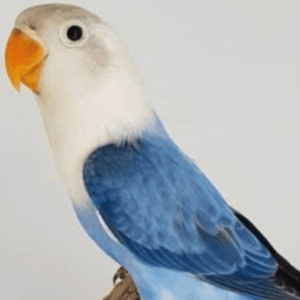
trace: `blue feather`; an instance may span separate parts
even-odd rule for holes
[[[145,132],[138,140],[131,144],[127,143],[120,145],[110,144],[95,150],[85,162],[83,175],[86,188],[92,201],[109,228],[120,242],[135,255],[136,259],[145,264],[152,266],[190,273],[201,279],[221,287],[249,295],[277,299],[278,293],[271,279],[277,269],[278,265],[268,250],[238,219],[219,193],[204,175],[176,146],[166,135],[162,130],[157,135],[150,130]]]

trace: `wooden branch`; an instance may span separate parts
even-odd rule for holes
[[[116,273],[113,278],[114,287],[110,294],[104,298],[102,299],[105,300],[141,300],[135,286],[128,273],[122,266]],[[116,283],[119,278],[120,282]]]

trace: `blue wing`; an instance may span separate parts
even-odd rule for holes
[[[170,139],[148,134],[132,144],[118,145],[108,145],[94,151],[85,162],[83,175],[86,188],[94,204],[110,229],[119,240],[123,244],[142,261],[150,265],[191,273],[200,278],[222,287],[251,295],[277,299],[279,293],[274,287],[272,278],[278,267],[276,262],[268,250],[238,219],[215,188],[195,165],[181,153]]]

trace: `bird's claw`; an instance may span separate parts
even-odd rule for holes
[[[113,278],[113,283],[115,286],[117,279],[119,279],[123,280],[126,276],[129,273],[122,267],[120,267],[117,271]]]
[[[122,267],[117,270],[117,271],[113,278],[113,281],[114,287],[111,293],[102,300],[141,300],[135,286],[128,273],[127,270]],[[120,279],[120,282],[117,282],[118,279]]]

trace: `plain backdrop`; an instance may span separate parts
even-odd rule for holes
[[[194,159],[231,205],[242,212],[253,221],[280,253],[300,269],[300,183],[300,14],[300,2],[296,0],[150,0],[79,0],[66,2],[82,6],[100,15],[118,31],[129,48],[131,54],[143,77],[147,96],[153,103],[171,135],[184,151]],[[2,64],[0,71],[0,238],[0,300],[99,300],[110,290],[112,277],[118,266],[102,253],[87,236],[78,223],[67,195],[56,171],[44,132],[42,121],[33,96],[26,88],[19,95],[12,89]],[[29,6],[42,3],[28,0],[8,0],[0,3],[0,35],[1,55],[4,54],[5,43],[18,13]]]

